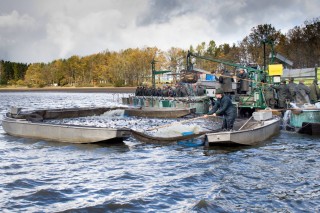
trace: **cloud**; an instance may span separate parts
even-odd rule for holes
[[[141,48],[147,46],[156,46],[163,50],[167,50],[171,47],[178,47],[186,49],[191,45],[195,46],[203,42],[215,41],[217,45],[225,43],[232,44],[242,40],[245,36],[250,34],[250,30],[260,24],[270,24],[284,33],[296,26],[302,25],[304,21],[318,16],[319,0],[313,0],[304,1],[298,0],[271,0],[267,1],[247,0],[204,0],[200,1],[188,0],[95,0],[91,1],[81,0],[57,0],[53,1],[47,0],[30,0],[26,1],[14,0],[0,0],[0,59],[22,62],[48,62],[60,58],[67,58],[73,55],[83,56],[107,50],[116,51],[129,48]]]

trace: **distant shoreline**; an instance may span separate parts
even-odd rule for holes
[[[43,88],[0,88],[0,93],[7,92],[63,92],[82,93],[134,93],[136,88],[137,87],[78,87],[47,87]]]

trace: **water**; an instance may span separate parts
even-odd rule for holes
[[[320,212],[320,139],[316,137],[296,134],[282,131],[279,135],[258,146],[242,147],[188,147],[175,144],[167,146],[147,145],[130,138],[123,143],[113,144],[78,145],[19,138],[6,135],[0,125],[0,212]],[[113,94],[91,93],[40,93],[26,92],[24,93],[0,93],[0,119],[11,106],[17,106],[29,109],[65,107],[106,106],[119,105]]]

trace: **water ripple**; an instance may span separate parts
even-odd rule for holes
[[[89,144],[79,145],[18,138],[6,135],[0,125],[0,209],[4,212],[320,212],[320,169],[320,138],[290,133],[283,131],[277,136],[258,146],[242,147],[185,147],[174,144],[167,146],[144,144],[132,138],[117,144]],[[32,108],[61,107],[107,106],[117,105],[113,94],[24,93],[0,94],[0,117],[12,106]]]

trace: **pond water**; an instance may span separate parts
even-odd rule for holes
[[[130,137],[122,143],[82,144],[70,144],[20,138],[6,135],[0,124],[0,209],[4,212],[195,212],[320,212],[320,138],[282,131],[276,136],[257,146],[237,147],[188,147],[176,144],[166,146],[145,144]],[[119,106],[119,99],[127,94],[42,92],[10,92],[0,94],[0,121],[11,106],[21,107],[25,109],[115,106]],[[169,122],[154,119],[153,122],[164,124]],[[150,123],[139,122],[142,127],[147,128]]]

